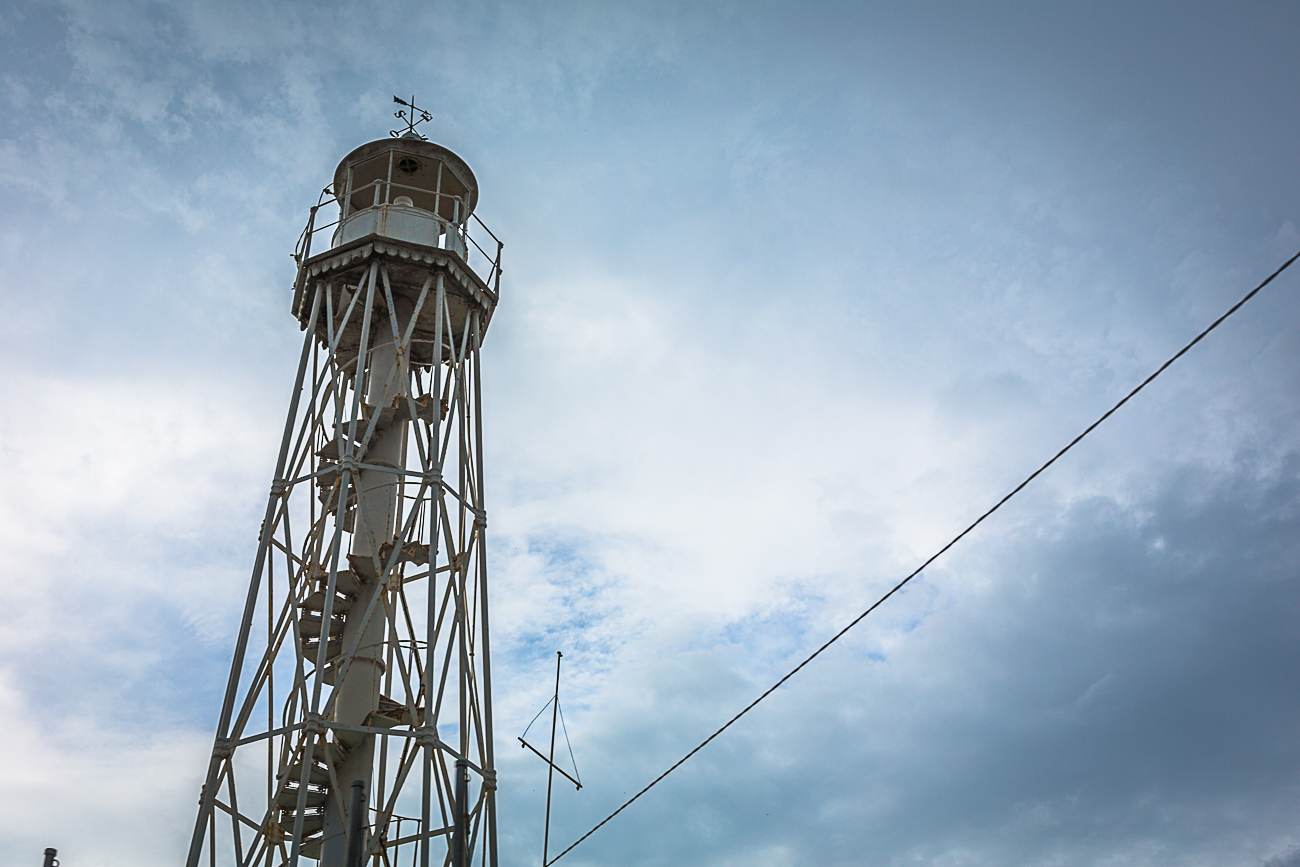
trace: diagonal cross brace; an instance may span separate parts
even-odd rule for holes
[[[528,743],[521,737],[517,738],[521,744],[521,747],[525,747],[530,750],[559,773],[575,785],[578,790],[582,789],[582,784],[571,776],[561,768],[555,765],[534,747]]]

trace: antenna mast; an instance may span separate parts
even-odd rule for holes
[[[543,852],[542,867],[547,867],[548,860],[549,830],[554,770],[554,754],[559,704],[559,689],[562,652],[557,651],[557,659],[555,689],[553,700],[553,714],[548,763],[548,779]]]

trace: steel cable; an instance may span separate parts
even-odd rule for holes
[[[591,829],[549,861],[554,863],[588,838],[697,753],[789,680],[988,518],[1050,467],[1237,311],[1295,262],[1300,256],[1300,250],[1195,337],[1048,460],[886,593],[723,725]]]

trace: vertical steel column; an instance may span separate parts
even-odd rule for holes
[[[351,794],[349,804],[349,829],[347,837],[347,848],[345,862],[345,867],[361,867],[363,848],[365,797],[366,783],[362,780],[354,780],[351,786]]]
[[[451,864],[455,867],[470,867],[467,848],[468,834],[468,792],[469,772],[468,761],[462,757],[455,761],[455,787],[453,807],[453,819],[454,823],[451,852]]]
[[[470,610],[467,589],[467,564],[462,557],[458,568],[451,570],[457,584],[455,596],[457,603],[456,639],[458,646],[458,747],[460,755],[455,764],[455,789],[453,807],[452,867],[466,867],[468,832],[468,768],[465,757],[469,754],[471,716],[468,706],[470,668],[468,639]],[[463,493],[466,486],[466,453],[465,416],[468,403],[465,386],[466,363],[463,347],[454,386],[461,409],[459,421],[458,465],[458,486]],[[458,504],[460,535],[459,545],[463,553],[465,545],[464,530],[464,500]]]
[[[553,698],[553,712],[552,727],[548,760],[548,775],[547,796],[545,813],[544,840],[542,867],[546,867],[548,860],[549,832],[554,766],[554,751],[558,718],[560,672],[562,657],[562,652],[557,651],[557,665],[555,687]]]
[[[431,824],[432,777],[434,770],[435,751],[438,747],[437,733],[432,720],[434,689],[433,652],[436,642],[437,596],[433,589],[433,576],[438,557],[442,503],[442,464],[439,450],[441,422],[441,412],[436,404],[441,393],[446,300],[444,274],[438,273],[436,277],[435,312],[435,334],[432,365],[432,399],[435,404],[431,419],[430,458],[431,470],[429,482],[432,489],[429,502],[431,535],[430,544],[430,568],[426,630],[426,661],[423,686],[424,712],[418,743],[424,751],[421,812],[420,867],[429,867],[429,853]]]
[[[482,697],[483,708],[484,774],[483,785],[486,790],[485,801],[485,844],[488,848],[489,867],[497,867],[497,835],[495,801],[496,781],[494,754],[490,659],[486,529],[487,525],[484,484],[484,465],[480,354],[482,339],[481,314],[476,311],[473,315],[473,386],[475,417],[476,488],[478,500],[474,523],[478,536],[479,597],[481,601],[481,630],[480,641],[483,684]]]

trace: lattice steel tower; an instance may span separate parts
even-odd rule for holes
[[[405,135],[367,143],[343,158],[300,239],[292,309],[306,334],[187,863],[276,866],[313,858],[323,867],[497,864],[479,357],[484,335],[499,296],[501,244],[474,215],[478,182],[461,157],[420,137],[410,125]],[[313,238],[332,229],[330,250],[313,255]],[[317,216],[336,203],[338,220],[318,226]]]

